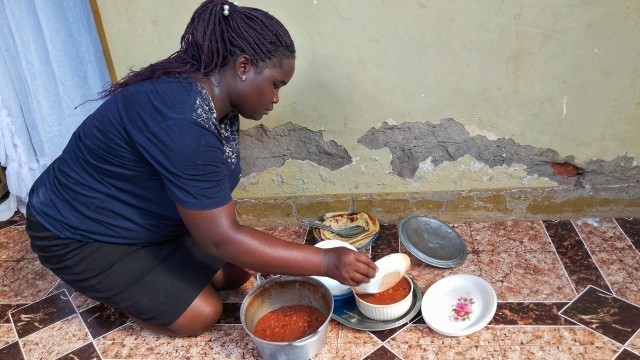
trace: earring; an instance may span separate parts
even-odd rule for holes
[[[244,75],[243,74],[241,79],[242,81],[246,80],[246,76]]]

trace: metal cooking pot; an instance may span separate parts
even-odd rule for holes
[[[328,288],[318,280],[308,277],[278,276],[265,280],[258,274],[258,285],[244,298],[240,311],[241,323],[255,344],[261,356],[266,359],[310,359],[320,352],[326,341],[329,321],[333,310],[333,298]],[[291,305],[307,305],[314,306],[324,314],[326,319],[320,328],[314,333],[304,338],[291,342],[269,342],[256,337],[253,333],[257,321],[265,314],[275,309]]]

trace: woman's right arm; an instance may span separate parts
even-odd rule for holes
[[[239,224],[236,217],[235,204],[231,202],[219,208],[210,210],[190,210],[177,206],[180,216],[193,236],[200,245],[213,255],[239,266],[267,274],[298,275],[318,275],[330,277],[346,285],[355,286],[369,281],[375,274],[377,270],[376,266],[365,254],[345,248],[322,249],[312,246],[294,243],[280,239],[250,227]]]

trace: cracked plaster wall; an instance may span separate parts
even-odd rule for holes
[[[418,0],[391,4],[385,0],[353,1],[246,0],[241,5],[265,7],[286,25],[297,43],[297,71],[290,85],[282,89],[276,110],[259,125],[245,120],[241,140],[244,176],[235,195],[239,197],[349,193],[441,191],[474,189],[615,186],[639,183],[637,158],[640,154],[640,12],[640,2],[619,0],[605,2],[516,0],[512,1],[454,2]],[[118,77],[175,51],[184,25],[199,1],[145,0],[124,0],[117,2],[98,0]],[[573,178],[555,174],[549,163],[566,163],[578,166],[583,173]]]

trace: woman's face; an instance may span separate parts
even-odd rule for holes
[[[230,96],[230,103],[232,108],[245,118],[255,120],[259,120],[273,110],[275,104],[279,103],[279,90],[291,80],[295,70],[295,59],[277,59],[261,64],[257,67],[254,65],[250,65],[244,69],[245,80],[239,80],[235,96]]]

